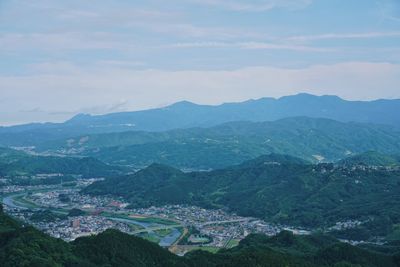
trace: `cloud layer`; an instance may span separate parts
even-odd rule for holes
[[[336,1],[302,0],[180,0],[116,1],[106,0],[102,1],[2,0],[0,7],[0,124],[13,124],[34,121],[62,121],[79,112],[100,113],[141,109],[166,105],[183,99],[201,103],[215,104],[268,96],[279,96],[301,92],[320,94],[335,94],[350,99],[399,98],[400,34],[400,3],[396,0],[360,0]]]

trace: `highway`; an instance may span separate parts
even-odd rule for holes
[[[201,224],[203,226],[219,224],[225,224],[230,223],[243,222],[251,220],[248,218],[244,218],[242,219],[229,220],[223,221],[214,221],[208,222]]]

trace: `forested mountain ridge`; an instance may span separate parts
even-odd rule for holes
[[[53,174],[76,175],[87,177],[100,177],[121,174],[123,169],[120,167],[112,166],[104,163],[96,159],[88,157],[68,157],[46,156],[30,155],[24,152],[6,148],[0,148],[0,175],[13,177],[16,176],[28,176],[40,174]]]
[[[357,167],[343,167],[332,164],[310,164],[298,159],[272,154],[239,165],[208,172],[197,172],[185,173],[173,168],[164,165],[154,164],[132,175],[109,179],[95,183],[86,188],[83,192],[95,195],[106,194],[122,196],[132,203],[136,207],[145,207],[153,205],[178,204],[185,204],[196,205],[208,208],[227,208],[244,216],[252,216],[274,222],[315,228],[320,227],[325,228],[333,225],[337,222],[349,220],[359,220],[365,222],[366,229],[375,229],[374,232],[363,233],[365,239],[373,238],[377,236],[385,237],[397,231],[395,225],[400,223],[400,170],[396,169]]]
[[[232,122],[209,128],[196,128],[175,130],[164,132],[130,132],[93,135],[88,135],[51,142],[38,148],[43,151],[47,150],[60,153],[84,155],[94,157],[111,164],[130,165],[140,168],[147,166],[154,162],[170,165],[178,168],[197,169],[214,169],[240,163],[265,154],[276,153],[293,155],[313,162],[324,161],[336,161],[352,155],[372,150],[387,154],[400,154],[400,132],[392,127],[379,125],[358,123],[344,123],[327,119],[319,119],[303,117],[296,117],[283,119],[272,122]]]
[[[228,103],[216,106],[199,105],[184,101],[162,108],[130,112],[115,113],[95,116],[84,114],[80,114],[64,123],[29,124],[10,127],[0,127],[0,145],[7,146],[24,146],[35,145],[52,140],[88,134],[130,131],[163,131],[180,128],[209,127],[227,122],[238,121],[251,121],[255,122],[266,121],[271,121],[294,116],[304,116],[316,118],[326,118],[346,122],[374,123],[391,125],[400,128],[400,119],[396,114],[400,114],[400,100],[350,101],[344,100],[336,96],[317,96],[306,94],[298,94],[277,99],[271,98],[264,98],[237,103]]]

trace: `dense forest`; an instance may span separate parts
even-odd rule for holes
[[[290,232],[285,231],[273,237],[253,234],[242,240],[237,247],[212,254],[204,251],[195,251],[187,254],[183,257],[179,257],[149,241],[114,230],[108,230],[95,236],[82,237],[70,243],[50,237],[29,226],[19,223],[3,213],[0,207],[0,266],[9,267],[27,266],[31,267],[64,266],[87,266],[108,266],[123,267],[128,266],[149,267],[153,266],[166,267],[170,266],[195,267],[211,266],[216,267],[231,266],[236,267],[251,266],[270,267],[268,266],[281,267],[295,266],[300,267],[322,267],[326,266],[345,267],[400,267],[400,253],[382,253],[356,247],[342,243],[330,237],[321,235],[305,236],[295,236]]]
[[[0,148],[0,176],[9,176],[12,178],[19,176],[31,176],[39,174],[51,174],[78,175],[84,177],[97,177],[110,176],[118,174],[121,174],[124,169],[106,164],[96,159],[88,157],[68,157],[46,156],[31,155],[24,152],[15,150],[8,148]]]
[[[200,128],[180,129],[163,132],[145,132],[135,131],[82,136],[54,141],[38,147],[42,151],[50,151],[59,153],[83,155],[96,158],[110,164],[129,165],[139,168],[147,166],[154,162],[164,164],[178,168],[195,169],[213,169],[225,167],[243,162],[265,154],[273,153],[286,154],[302,158],[316,163],[319,162],[336,161],[355,154],[372,150],[387,154],[400,154],[400,131],[389,126],[357,123],[346,123],[325,119],[299,117],[297,118],[288,118],[271,122],[231,122],[209,128]]]

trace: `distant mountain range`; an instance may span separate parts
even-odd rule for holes
[[[104,133],[128,131],[163,131],[180,128],[209,127],[228,122],[237,121],[251,121],[255,122],[266,121],[271,121],[294,116],[303,116],[317,118],[326,118],[344,122],[358,122],[390,125],[394,127],[400,127],[400,100],[352,101],[347,101],[335,96],[317,96],[306,94],[299,94],[278,98],[264,98],[237,103],[228,103],[216,106],[200,105],[184,101],[162,108],[131,112],[115,113],[95,116],[84,114],[80,114],[63,123],[31,124],[0,128],[0,145],[7,146],[27,146],[73,136],[94,133]]]
[[[81,114],[66,122],[67,124],[78,125],[89,125],[93,127],[115,127],[122,126],[133,127],[138,130],[153,131],[163,131],[178,128],[207,127],[231,121],[271,121],[294,116],[304,116],[318,118],[327,118],[344,122],[359,122],[384,124],[400,126],[400,119],[398,115],[400,111],[400,100],[353,101],[347,101],[335,96],[316,96],[308,94],[299,94],[297,95],[282,97],[278,99],[272,98],[264,98],[237,103],[228,103],[217,106],[199,105],[185,101],[176,103],[168,107],[143,111],[117,113],[97,116],[93,116]]]
[[[345,123],[327,119],[320,119],[304,117],[294,117],[271,122],[231,122],[209,128],[194,128],[173,130],[164,132],[147,132],[137,131],[88,135],[49,142],[38,147],[37,151],[47,151],[70,155],[81,155],[94,157],[110,164],[129,165],[139,168],[147,166],[154,162],[161,163],[184,169],[212,169],[224,167],[239,163],[265,154],[274,153],[287,154],[305,159],[314,162],[326,161],[333,162],[353,155],[371,150],[387,154],[400,154],[400,131],[390,126],[359,123]]]

